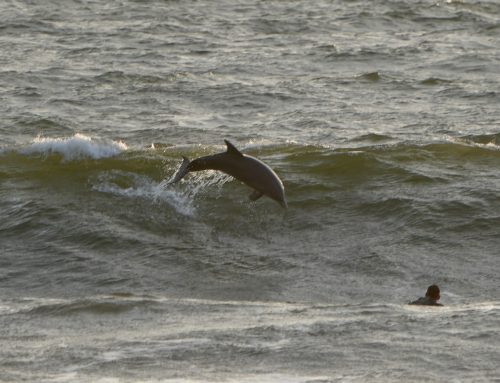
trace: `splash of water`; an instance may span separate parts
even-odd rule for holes
[[[186,216],[194,216],[196,211],[192,200],[189,196],[172,188],[167,187],[167,181],[157,182],[145,176],[141,176],[133,173],[120,171],[113,171],[101,174],[98,178],[96,183],[93,187],[93,190],[105,193],[116,195],[127,198],[138,198],[150,200],[156,203],[165,203],[176,210],[180,214]],[[118,177],[127,179],[130,186],[126,186],[120,185],[117,181]]]

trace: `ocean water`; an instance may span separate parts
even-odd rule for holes
[[[262,1],[3,0],[0,11],[0,382],[294,382],[500,382],[500,66],[500,2],[491,0]],[[289,208],[285,210],[267,197],[249,202],[250,189],[228,176],[212,171],[193,173],[174,186],[167,184],[185,156],[193,158],[225,150],[224,139],[270,165],[284,182]],[[435,282],[441,287],[442,308],[407,306]]]

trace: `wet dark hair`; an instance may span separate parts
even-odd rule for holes
[[[426,296],[430,298],[435,299],[439,298],[440,294],[440,290],[438,286],[434,284],[434,285],[429,286],[426,293]]]

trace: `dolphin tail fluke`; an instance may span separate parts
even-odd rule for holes
[[[190,163],[190,161],[187,157],[183,157],[183,161],[181,165],[177,171],[168,183],[169,184],[173,184],[179,181],[189,172],[188,167]]]

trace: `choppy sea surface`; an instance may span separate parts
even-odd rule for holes
[[[0,382],[495,382],[500,382],[500,39],[500,2],[479,0],[277,1],[3,0],[0,11]],[[284,182],[289,208],[285,210],[269,198],[248,201],[249,188],[230,177],[213,171],[193,173],[174,186],[167,184],[184,157],[194,158],[225,150],[223,139],[270,165]],[[435,282],[441,287],[442,308],[407,306]]]

